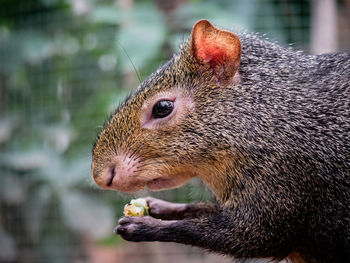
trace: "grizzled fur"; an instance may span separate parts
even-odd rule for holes
[[[146,159],[164,160],[170,168],[177,166],[188,166],[206,183],[212,188],[219,201],[218,206],[203,205],[203,214],[199,213],[195,205],[184,205],[187,211],[181,220],[158,221],[152,217],[124,217],[116,231],[129,241],[171,241],[194,245],[218,252],[244,258],[269,257],[279,260],[289,256],[299,262],[350,262],[350,52],[317,56],[312,56],[281,47],[253,35],[240,34],[242,48],[241,61],[238,71],[239,81],[229,85],[220,84],[206,66],[198,64],[189,52],[189,43],[185,43],[178,54],[144,81],[134,95],[126,100],[106,124],[94,150],[94,157],[115,149],[130,149]],[[176,86],[194,98],[196,106],[177,127],[169,131],[143,134],[134,128],[136,113],[146,98]],[[200,176],[206,170],[212,171],[212,176]],[[195,216],[189,216],[188,209],[196,210]],[[154,217],[162,218],[161,213]]]

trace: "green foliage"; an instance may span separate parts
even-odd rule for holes
[[[110,246],[114,247],[115,246],[123,243],[124,241],[121,237],[120,235],[110,235],[106,237],[98,242],[99,245],[104,246]]]

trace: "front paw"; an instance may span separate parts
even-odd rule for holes
[[[145,198],[149,207],[150,215],[156,218],[164,219],[168,220],[175,219],[181,219],[182,215],[186,208],[186,204],[181,204],[173,203],[158,199],[152,197],[149,197]]]
[[[161,220],[148,216],[138,217],[129,216],[119,219],[119,225],[115,228],[114,233],[121,235],[123,239],[136,242],[143,241],[156,241],[160,226],[161,226]]]

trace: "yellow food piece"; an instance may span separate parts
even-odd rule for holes
[[[139,217],[144,215],[144,208],[142,207],[138,207],[134,205],[130,204],[131,205],[126,205],[124,208],[124,215],[127,216],[139,216]]]
[[[141,198],[137,199],[134,199],[130,201],[130,204],[125,205],[124,210],[124,212],[123,210],[125,216],[140,216],[138,217],[144,216],[149,214],[148,211],[149,208],[145,199]]]

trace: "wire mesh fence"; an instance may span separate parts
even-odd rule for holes
[[[294,43],[295,48],[310,50],[312,5],[310,1],[237,0],[203,1],[176,0],[160,1],[144,1],[120,0],[116,1],[78,0],[67,1],[57,0],[1,0],[0,5],[0,249],[0,262],[102,262],[230,262],[230,260],[216,255],[210,255],[198,249],[174,244],[148,243],[134,244],[123,241],[113,234],[113,229],[121,215],[123,207],[130,197],[113,192],[98,190],[90,178],[91,147],[104,122],[122,99],[139,84],[138,74],[143,79],[169,58],[188,35],[195,20],[206,17],[222,27],[257,32],[283,44]],[[150,193],[146,189],[136,196],[152,195],[166,200],[188,202],[214,199],[210,191],[198,180],[193,180],[182,188],[164,192]],[[344,50],[349,43],[349,1],[337,1],[336,5],[338,14],[339,48]]]

